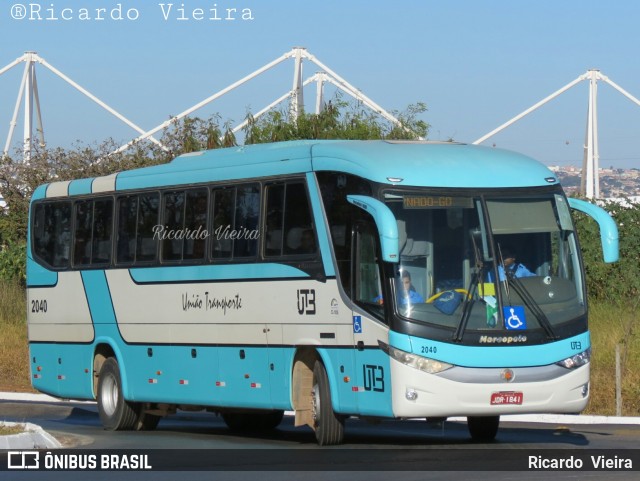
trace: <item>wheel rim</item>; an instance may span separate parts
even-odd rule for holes
[[[118,387],[117,383],[115,379],[112,375],[108,375],[103,381],[102,387],[101,398],[101,402],[103,409],[106,414],[110,416],[115,413],[118,401],[119,393]]]

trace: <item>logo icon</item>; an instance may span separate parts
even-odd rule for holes
[[[316,315],[316,302],[315,289],[298,289],[297,292],[297,307],[299,315]]]
[[[8,469],[39,469],[39,451],[8,451]]]

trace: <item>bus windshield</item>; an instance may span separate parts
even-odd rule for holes
[[[566,198],[558,193],[547,191],[543,194],[511,195],[479,194],[471,196],[441,195],[417,190],[404,192],[385,192],[385,201],[397,218],[401,258],[395,270],[395,308],[400,315],[411,320],[453,329],[459,341],[467,331],[490,331],[542,329],[551,340],[558,337],[556,326],[581,317],[586,313],[581,269],[574,230]]]

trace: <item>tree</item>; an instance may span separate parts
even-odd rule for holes
[[[400,122],[400,125],[394,124],[379,117],[376,113],[366,109],[359,103],[349,104],[337,96],[318,114],[302,112],[293,118],[288,111],[272,111],[256,121],[249,113],[245,130],[245,144],[251,144],[291,140],[312,139],[333,139],[370,140],[375,139],[414,140],[427,137],[429,125],[425,122],[417,117],[426,111],[426,105],[421,102],[409,105],[404,112],[392,112]]]
[[[603,206],[615,220],[619,230],[619,245],[620,257],[618,262],[611,264],[605,264],[602,260],[602,250],[598,225],[594,220],[583,214],[574,212],[574,218],[580,239],[581,249],[583,254],[589,298],[596,300],[604,300],[614,302],[625,302],[637,299],[640,292],[640,244],[638,240],[640,236],[640,204],[608,202]]]

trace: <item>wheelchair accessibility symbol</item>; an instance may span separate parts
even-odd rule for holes
[[[507,306],[503,308],[503,313],[505,321],[505,328],[508,330],[527,330],[524,308],[523,306]]]
[[[353,332],[357,334],[362,332],[362,327],[361,316],[353,316]]]

